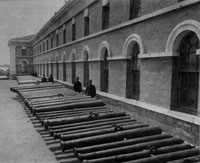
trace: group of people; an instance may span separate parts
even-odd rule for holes
[[[45,77],[45,76],[44,74],[41,80],[41,82],[54,82],[54,80],[52,75],[51,73],[48,79]]]
[[[86,88],[85,93],[87,96],[91,96],[92,98],[96,96],[96,89],[94,85],[92,84],[92,80],[89,80],[89,83],[87,87]],[[82,85],[80,81],[79,82],[79,77],[77,77],[75,82],[74,83],[73,90],[76,92],[80,92],[78,93],[82,92]],[[54,82],[54,80],[52,75],[51,73],[48,79],[45,77],[45,76],[44,74],[41,80],[41,82]]]
[[[85,93],[87,96],[91,96],[92,98],[96,96],[96,89],[94,85],[92,84],[92,80],[89,80],[89,83],[87,87],[86,88]],[[77,77],[75,82],[74,83],[74,84],[73,88],[75,92],[80,92],[78,93],[82,92],[82,85],[80,81],[79,82],[79,77]]]

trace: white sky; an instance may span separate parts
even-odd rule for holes
[[[36,34],[42,27],[54,14],[57,11],[64,5],[65,1],[66,0],[0,0],[0,64],[5,64],[3,63],[9,64],[10,62],[10,53],[8,45],[8,40],[13,38],[26,36],[27,35]]]

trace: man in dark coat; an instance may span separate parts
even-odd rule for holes
[[[73,89],[75,92],[79,92],[79,94],[82,90],[82,85],[80,81],[79,82],[79,77],[77,77],[73,87]]]
[[[91,96],[92,98],[96,96],[96,89],[94,85],[92,83],[92,79],[91,81],[90,79],[89,84],[86,88],[85,93],[87,96]]]
[[[48,82],[52,82],[53,84],[54,80],[52,75],[51,73],[48,79]]]
[[[47,82],[47,79],[44,74],[41,80],[41,82]]]

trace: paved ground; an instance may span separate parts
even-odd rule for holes
[[[13,85],[16,85],[16,81],[10,80],[0,80],[0,137],[0,163],[59,163],[55,158],[54,154],[50,151],[40,135],[33,126],[31,121],[24,109],[22,104],[19,102],[20,98],[14,93],[10,92],[9,88]]]

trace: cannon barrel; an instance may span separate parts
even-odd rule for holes
[[[101,119],[99,119],[91,121],[82,122],[69,124],[59,125],[55,126],[51,126],[49,127],[50,131],[53,130],[57,130],[65,128],[74,127],[84,125],[88,125],[98,123],[102,123],[106,121],[107,122],[109,122],[117,120],[130,120],[130,116],[126,115],[125,116],[113,117]]]
[[[94,107],[80,108],[76,108],[69,110],[61,110],[57,111],[43,112],[36,113],[36,115],[38,118],[43,117],[50,115],[54,115],[67,113],[71,114],[76,113],[87,111],[89,111],[87,112],[93,111],[97,109],[107,109],[107,107],[105,104],[104,106]]]
[[[69,100],[73,101],[71,100],[84,99],[88,99],[92,97],[81,95],[83,96],[68,96],[60,97],[56,97],[52,99],[53,98],[49,99],[44,99],[40,101],[30,101],[29,105],[32,106],[43,104],[47,103],[51,103],[63,101],[71,101]]]
[[[122,147],[128,145],[138,144],[139,143],[151,141],[164,139],[169,138],[173,137],[172,136],[168,134],[155,134],[157,135],[146,136],[139,138],[131,139],[127,139],[115,142],[113,142],[97,145],[86,147],[78,148],[74,148],[74,152],[76,156],[79,153],[89,153],[91,152],[103,150],[113,148]]]
[[[82,154],[78,154],[78,158],[83,159],[81,160],[88,159],[93,159],[103,157],[113,156],[116,155],[130,153],[130,151],[133,152],[135,152],[143,150],[148,148],[148,146],[157,146],[155,147],[167,146],[177,144],[179,144],[183,142],[181,139],[177,138],[169,138],[167,139],[159,140],[147,142],[131,145],[120,147],[121,148],[108,149],[101,151],[94,152]]]
[[[112,120],[108,121],[106,120],[98,122],[93,123],[93,120],[92,123],[86,124],[82,124],[70,127],[63,128],[59,129],[54,129],[56,130],[51,129],[50,132],[55,133],[61,133],[71,131],[77,130],[80,131],[84,129],[88,129],[96,127],[100,127],[113,124],[124,123],[128,122],[133,123],[133,122],[135,123],[139,123],[134,120],[130,119],[118,119],[116,120]]]
[[[94,101],[90,101],[84,102],[74,103],[62,105],[53,106],[49,107],[35,108],[33,108],[33,114],[35,115],[36,112],[54,111],[59,110],[64,110],[77,108],[92,107],[97,106],[101,106],[106,105],[100,100],[96,100]]]
[[[173,152],[182,150],[194,148],[193,146],[186,144],[180,144],[176,145],[170,146],[165,147],[157,148],[152,147],[151,153],[155,155],[160,155],[161,154]]]
[[[64,132],[56,133],[53,134],[55,139],[57,138],[61,138],[61,135],[66,136],[70,136],[70,134],[73,138],[78,139],[75,137],[79,136],[77,137],[87,137],[86,135],[92,136],[93,134],[93,136],[97,134],[100,135],[100,134],[104,133],[98,130],[112,129],[115,127],[116,129],[117,130],[119,130],[116,127],[119,127],[119,125],[133,125],[138,124],[142,125],[142,124],[137,122],[133,122],[129,121],[130,122],[121,122],[120,124],[120,122],[109,124],[101,125],[94,127],[87,127],[87,128],[85,127],[84,129],[72,130]],[[107,131],[103,131],[105,132]],[[114,131],[116,132],[118,132],[116,131]],[[99,134],[97,133],[99,132]],[[122,130],[122,127],[121,128]]]
[[[66,115],[70,116],[74,116],[84,114],[88,113],[87,114],[91,113],[95,111],[112,111],[108,108],[97,108],[93,109],[95,107],[92,107],[92,109],[88,109],[83,108],[82,107],[80,111],[76,111],[78,110],[76,109],[71,110],[71,113],[70,110],[65,110],[59,113],[43,115],[37,115],[37,118],[40,119],[45,119],[45,118],[47,119],[53,117],[57,117]]]
[[[188,163],[186,162],[191,163],[199,163],[200,161],[200,154],[195,156],[189,157],[188,157],[180,159],[173,161],[175,160],[171,161],[166,162],[168,163],[185,163],[183,162]]]
[[[127,114],[123,112],[120,113],[111,113],[105,114],[107,113],[98,114],[84,115],[79,117],[75,117],[63,118],[51,120],[45,120],[44,123],[45,128],[48,128],[48,126],[53,126],[72,123],[78,122],[91,121],[95,119],[102,119],[106,118],[113,117],[125,116]]]
[[[87,137],[89,137],[93,136],[106,134],[120,131],[124,130],[124,131],[132,129],[140,128],[149,126],[149,125],[141,123],[142,124],[133,124],[129,123],[131,124],[123,124],[119,126],[115,125],[110,128],[106,129],[102,129],[91,131],[89,131],[81,133],[70,134],[64,135],[62,133],[61,138],[61,140],[66,141]]]
[[[59,91],[55,92],[55,91],[50,94],[43,94],[39,96],[27,97],[25,97],[25,100],[28,102],[36,102],[43,101],[43,100],[48,98],[49,101],[51,98],[57,98],[59,94],[64,94],[62,95],[67,96],[69,93],[66,91],[61,91],[57,92]]]
[[[81,102],[91,101],[95,101],[97,99],[91,98],[83,98],[85,99],[80,99],[66,100],[59,101],[46,103],[44,104],[40,104],[29,106],[33,108],[33,107],[36,108],[46,107],[50,106],[51,107],[52,106],[68,104],[72,103]]]
[[[84,160],[78,159],[81,161],[83,162],[81,163],[106,163],[119,162],[131,160],[134,160],[142,158],[150,157],[151,154],[149,150],[145,150],[143,151],[132,153],[124,154],[120,155],[107,157],[95,159],[89,160]]]
[[[40,87],[36,87],[34,88],[32,87],[33,88],[21,89],[20,92],[30,92],[44,90],[52,89],[65,88],[65,86],[63,85],[57,85],[55,86]],[[18,91],[19,91],[19,90],[18,89]]]
[[[142,136],[140,135],[146,136],[154,134],[158,134],[162,132],[160,128],[158,127],[144,127],[144,128],[128,130],[126,131],[119,131],[119,132],[102,135],[90,137],[79,139],[74,140],[70,141],[61,141],[61,147],[63,151],[67,149],[70,149],[76,147],[80,147],[92,145],[105,143],[108,142],[116,141],[121,140],[125,138],[136,138]]]
[[[93,116],[93,115],[98,116],[100,114],[104,114],[115,113],[111,110],[106,109],[104,110],[96,110],[92,112],[86,112],[80,113],[73,115],[66,115],[68,114],[56,116],[44,118],[45,119],[40,119],[41,123],[43,124],[44,121],[55,120],[66,118],[70,118],[74,117],[74,118],[86,115]]]
[[[171,153],[163,154],[157,156],[153,156],[149,158],[145,158],[126,162],[123,163],[156,163],[167,162],[171,161],[185,158],[193,156],[199,156],[200,154],[200,150],[196,148],[192,149],[188,149],[176,152]]]

